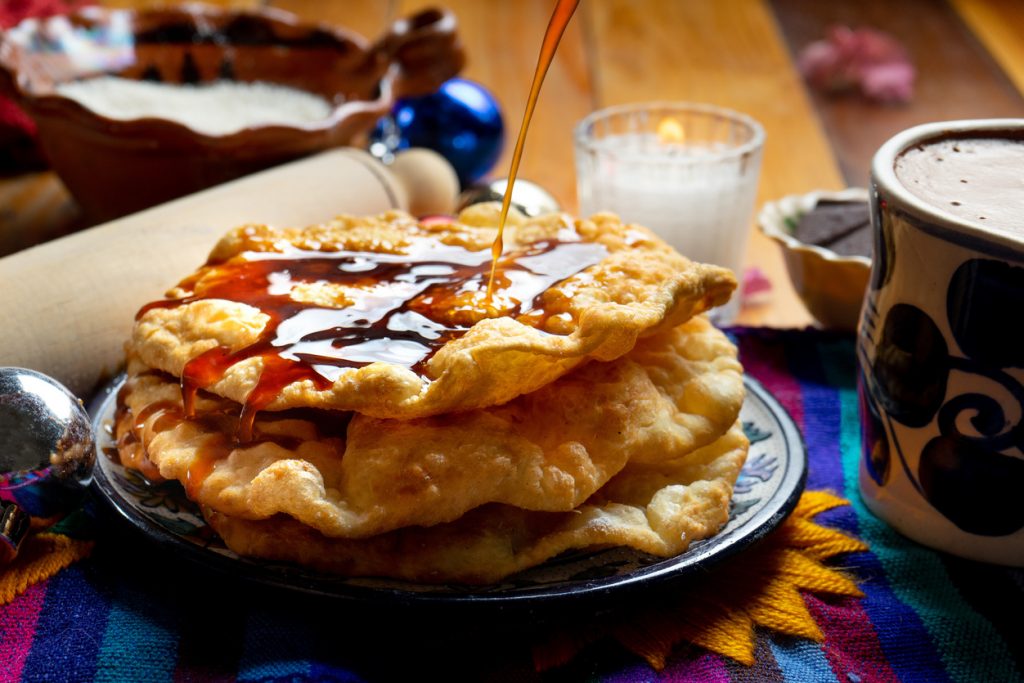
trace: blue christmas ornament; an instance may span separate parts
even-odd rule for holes
[[[480,85],[468,80],[457,78],[445,82],[436,93],[422,97],[399,100],[394,107],[392,118],[383,120],[377,127],[372,137],[371,151],[383,157],[395,151],[412,147],[424,147],[434,150],[446,158],[455,169],[462,187],[466,187],[487,174],[498,160],[503,146],[503,122],[500,110],[494,97]]]

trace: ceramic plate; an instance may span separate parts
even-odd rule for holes
[[[455,606],[471,604],[499,607],[537,607],[548,603],[612,597],[686,576],[749,546],[776,528],[794,507],[804,486],[807,465],[806,450],[796,425],[774,398],[755,380],[746,378],[747,397],[740,415],[751,444],[748,459],[737,481],[728,524],[716,537],[693,543],[685,554],[667,559],[619,548],[587,553],[566,553],[493,586],[423,585],[389,579],[341,578],[317,573],[289,565],[242,558],[230,551],[206,524],[177,481],[151,485],[134,470],[126,470],[105,454],[114,453],[110,430],[120,379],[111,384],[94,402],[92,412],[98,437],[95,488],[102,499],[122,518],[146,536],[211,569],[224,571],[263,584],[327,597],[362,602]]]

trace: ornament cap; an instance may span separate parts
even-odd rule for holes
[[[15,558],[22,542],[27,535],[31,524],[29,515],[15,503],[7,501],[0,500],[0,566],[8,563]]]

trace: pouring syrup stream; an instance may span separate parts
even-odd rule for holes
[[[492,261],[487,289],[486,300],[489,304],[492,300],[497,264],[503,250],[503,232],[511,201],[512,191],[517,175],[528,129],[543,82],[564,32],[578,5],[580,0],[558,0],[544,36],[517,141],[514,149],[500,215],[498,233],[492,246]]]

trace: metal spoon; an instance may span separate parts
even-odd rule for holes
[[[33,487],[50,490],[56,485],[66,485],[69,493],[82,490],[91,480],[95,456],[94,437],[89,416],[79,400],[57,381],[41,373],[24,368],[0,367],[0,492]],[[12,500],[0,500],[0,565],[15,558],[30,525],[30,514]],[[68,495],[64,499],[77,501],[78,496]]]

